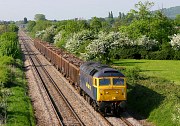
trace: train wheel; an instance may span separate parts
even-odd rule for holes
[[[85,93],[86,92],[82,91],[82,95],[84,98],[85,100]]]
[[[114,114],[117,118],[118,117],[120,116],[121,109],[118,107]]]
[[[107,112],[107,107],[105,107],[103,114],[104,117],[107,116],[108,110]]]
[[[92,106],[96,112],[97,110],[98,112],[98,107],[95,101],[92,102]]]
[[[86,100],[88,103],[89,105],[90,103],[90,97],[87,95],[85,95]]]
[[[56,65],[56,69],[59,71],[58,65]]]
[[[77,89],[78,93],[82,96],[82,90],[79,86]]]

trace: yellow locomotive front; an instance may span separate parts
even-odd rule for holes
[[[106,115],[108,113],[115,114],[119,114],[120,110],[124,108],[125,106],[125,102],[127,99],[127,90],[126,81],[125,77],[119,77],[115,76],[117,77],[108,77],[98,78],[94,79],[94,82],[97,83],[97,102],[99,107],[99,111],[104,114]]]
[[[97,84],[99,84],[97,90],[97,101],[125,101],[126,99],[126,81],[124,77],[108,77],[104,78],[99,78],[95,80],[99,83]]]

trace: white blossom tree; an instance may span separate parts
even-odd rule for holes
[[[150,39],[150,38],[145,35],[144,34],[141,38],[137,39],[135,43],[138,45],[145,47],[146,50],[153,50],[155,46],[156,47],[158,45],[158,41]]]
[[[56,31],[56,30],[55,26],[50,26],[52,27],[49,27],[44,30],[36,32],[35,37],[43,39],[45,41],[47,41],[53,43],[53,39],[55,35]]]
[[[74,33],[73,36],[68,39],[66,45],[65,43],[65,48],[70,52],[75,54],[79,53],[80,50],[79,50],[82,45],[88,41],[90,41],[94,39],[95,37],[95,36],[91,31],[86,30],[76,33]]]
[[[175,34],[172,38],[170,42],[171,46],[176,50],[180,50],[180,34],[175,35],[177,34]]]
[[[54,42],[55,44],[59,42],[60,40],[61,42],[62,36],[62,31],[58,32],[54,37]]]
[[[35,37],[38,38],[42,38],[45,33],[45,30],[40,31],[36,32]]]
[[[98,36],[98,39],[92,41],[86,48],[86,52],[87,54],[82,56],[87,56],[84,58],[88,59],[86,60],[96,58],[99,60],[104,61],[107,63],[111,61],[111,56],[110,52],[115,49],[116,49],[125,45],[129,45],[132,44],[132,41],[126,37],[122,34],[121,34],[118,32],[110,32],[109,34],[102,32],[100,32]]]
[[[79,38],[78,34],[74,34],[70,39],[69,38],[66,44],[65,43],[65,48],[70,52],[75,54],[76,52],[77,54],[77,48],[79,48],[79,46],[84,42],[78,39]]]
[[[54,27],[53,25],[47,28],[46,29],[44,34],[42,38],[44,41],[49,41],[47,42],[53,43],[54,41],[54,39],[53,39],[55,35],[56,31],[55,25]]]

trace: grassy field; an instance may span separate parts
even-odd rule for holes
[[[136,113],[140,114],[144,118],[150,121],[155,125],[160,126],[179,126],[180,124],[180,70],[179,72],[180,66],[180,61],[155,60],[120,60],[118,61],[114,61],[114,66],[118,68],[119,67],[120,69],[124,68],[126,69],[121,71],[124,73],[127,78],[128,89],[127,98],[127,109],[132,110]]]
[[[128,69],[135,67],[139,67],[142,71],[142,73],[147,74],[145,75],[159,77],[172,81],[170,82],[176,82],[174,83],[180,85],[180,61],[174,60],[139,60],[129,59],[127,60],[120,60],[114,61],[114,65],[121,66],[123,66],[127,68]]]

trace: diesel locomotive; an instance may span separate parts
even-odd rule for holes
[[[110,113],[114,114],[118,114],[120,110],[120,108],[123,108],[124,104],[123,100],[124,101],[126,101],[126,82],[125,77],[121,72],[107,66],[108,65],[103,65],[99,63],[93,62],[86,62],[80,66],[80,94],[84,96],[89,103],[94,107],[94,109],[99,111],[104,114]]]
[[[126,78],[121,72],[106,65],[101,64],[101,63],[89,61],[90,62],[85,62],[81,60],[73,55],[67,52],[57,48],[45,42],[43,42],[39,40],[34,40],[34,44],[37,49],[59,70],[69,81],[78,91],[85,99],[90,105],[92,105],[95,110],[98,111],[104,115],[107,115],[108,113],[117,115],[124,106],[127,99],[126,82]]]

